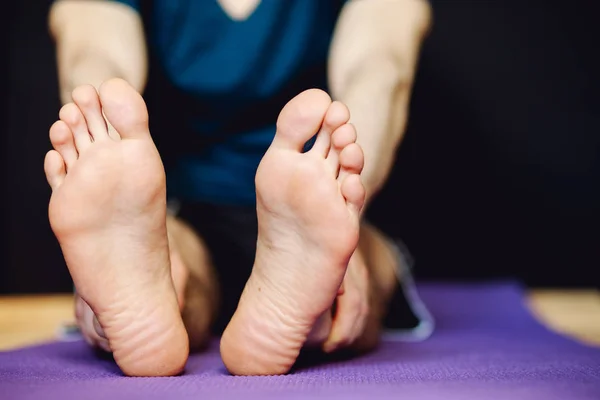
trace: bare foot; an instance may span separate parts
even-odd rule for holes
[[[231,373],[241,375],[271,375],[287,373],[293,365],[314,325],[331,307],[342,282],[350,258],[357,246],[359,235],[359,214],[364,202],[365,192],[359,175],[363,166],[363,152],[356,143],[356,133],[351,125],[347,124],[349,113],[346,107],[338,102],[332,103],[328,95],[318,90],[309,90],[298,95],[285,106],[279,116],[276,135],[271,146],[260,163],[256,176],[257,204],[259,231],[255,264],[236,311],[222,338],[221,352],[224,363]],[[319,131],[315,144],[309,152],[302,153],[303,144]]]
[[[98,94],[92,86],[81,86],[73,92],[73,102],[61,108],[60,119],[51,127],[50,136],[54,149],[47,154],[45,164],[47,179],[53,191],[49,207],[49,217],[52,228],[59,241],[68,267],[79,295],[91,308],[97,318],[96,329],[108,340],[105,344],[112,352],[116,362],[126,375],[139,376],[175,375],[183,370],[188,354],[188,339],[182,322],[170,272],[169,250],[166,228],[166,200],[165,175],[160,157],[149,133],[147,111],[141,96],[124,81],[115,79],[103,83]],[[103,114],[121,137],[109,137]]]

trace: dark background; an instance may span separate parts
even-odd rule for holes
[[[423,50],[412,103],[411,121],[389,184],[370,209],[370,218],[391,235],[402,237],[416,257],[416,275],[423,279],[445,279],[460,280],[516,278],[531,286],[597,286],[600,261],[600,119],[598,43],[598,8],[593,1],[480,1],[434,0],[434,29]],[[23,0],[10,3],[3,16],[2,106],[0,158],[2,162],[2,227],[4,231],[0,260],[0,293],[71,291],[70,279],[47,220],[47,203],[50,194],[42,169],[44,153],[49,149],[48,128],[57,117],[59,103],[53,45],[47,33],[46,16],[50,0]]]

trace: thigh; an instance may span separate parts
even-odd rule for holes
[[[221,334],[235,311],[244,286],[250,275],[255,257],[258,225],[255,207],[220,205],[196,202],[183,202],[178,212],[178,216],[189,223],[201,236],[210,253],[220,287],[220,308],[214,328],[215,333]]]

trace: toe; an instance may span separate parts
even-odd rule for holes
[[[338,177],[340,181],[344,180],[349,174],[361,174],[364,164],[364,157],[363,152],[360,146],[356,143],[351,143],[345,147],[341,150],[339,155],[340,171]]]
[[[94,141],[100,141],[109,138],[108,133],[107,126],[103,116],[98,94],[95,88],[91,85],[83,85],[76,88],[72,93],[72,99],[81,111],[87,124],[89,132]]]
[[[344,124],[334,131],[332,135],[332,143],[333,147],[339,150],[344,148],[352,143],[356,142],[357,136],[356,130],[352,124]]]
[[[59,115],[60,119],[65,122],[73,134],[75,143],[78,153],[80,153],[86,149],[91,145],[91,138],[83,115],[78,106],[73,103],[68,103],[61,108]]]
[[[100,99],[104,113],[109,122],[119,134],[122,139],[136,139],[149,138],[148,117],[147,109],[144,101],[141,95],[131,86],[124,80],[115,78],[107,81],[102,84],[99,89]]]
[[[324,126],[323,126],[317,135],[315,142],[311,149],[309,153],[319,156],[324,158],[328,156],[331,145],[331,133],[326,130]]]
[[[323,126],[330,131],[331,134],[334,131],[339,127],[344,124],[348,122],[350,118],[350,113],[346,105],[338,101],[334,101],[330,106],[324,119]]]
[[[62,183],[66,175],[65,164],[60,154],[55,150],[50,150],[46,155],[44,163],[44,169],[46,174],[47,180],[52,190],[56,190]]]
[[[340,169],[339,156],[342,149],[356,141],[356,130],[352,124],[345,123],[334,131],[331,137],[331,150],[328,155],[326,161],[334,175],[337,177],[339,173]]]
[[[329,107],[324,118],[323,124],[317,136],[316,141],[311,151],[311,153],[317,154],[322,157],[327,157],[331,146],[331,136],[334,131],[348,121],[350,117],[349,109],[341,102],[335,101]]]
[[[324,91],[313,89],[302,92],[286,104],[279,115],[277,122],[277,132],[273,142],[273,146],[292,150],[301,151],[306,143],[320,130],[331,101],[330,97]]]
[[[340,155],[340,170],[337,181],[341,182],[340,189],[348,204],[354,212],[360,213],[365,201],[366,192],[360,176],[363,167],[364,161],[362,150],[355,142],[343,149]]]
[[[350,174],[342,181],[340,189],[342,194],[346,200],[347,203],[352,212],[359,214],[364,204],[365,198],[366,193],[360,177],[358,174]]]
[[[60,153],[60,155],[64,160],[67,169],[71,169],[78,157],[78,156],[74,141],[73,134],[70,129],[64,121],[60,120],[54,123],[50,129],[49,135],[53,148]]]

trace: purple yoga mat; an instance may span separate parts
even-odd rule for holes
[[[535,321],[524,307],[521,287],[511,284],[461,285],[428,284],[420,287],[422,297],[436,319],[436,330],[430,338],[422,342],[398,342],[389,337],[377,351],[365,356],[344,361],[334,361],[302,367],[287,376],[269,377],[232,377],[227,374],[220,360],[216,342],[207,353],[191,356],[185,375],[171,378],[124,378],[111,361],[98,359],[81,341],[49,344],[0,354],[0,399],[88,400],[101,399],[191,399],[315,399],[445,399],[510,399],[563,400],[600,399],[600,349],[583,346],[550,332]]]

